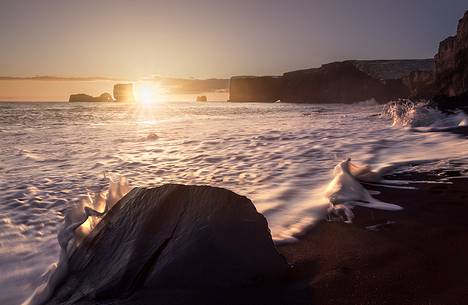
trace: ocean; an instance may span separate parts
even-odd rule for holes
[[[150,105],[105,103],[0,103],[0,304],[7,305],[21,304],[44,279],[43,274],[58,258],[61,251],[56,238],[68,207],[108,189],[110,181],[128,182],[132,186],[157,186],[167,183],[197,184],[224,187],[250,198],[267,219],[275,242],[294,242],[294,235],[315,222],[326,218],[331,199],[326,190],[337,177],[336,165],[349,158],[354,164],[378,171],[392,165],[398,171],[441,169],[468,174],[468,138],[441,131],[468,124],[466,117],[461,112],[447,115],[421,105],[407,104],[378,105],[370,101],[352,105],[332,104],[320,105],[241,103],[214,103],[174,102]],[[406,187],[404,181],[389,187]]]

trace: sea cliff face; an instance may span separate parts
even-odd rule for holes
[[[414,71],[407,75],[402,78],[403,83],[409,90],[409,98],[416,99],[431,99],[434,95],[434,87],[435,75],[434,71]]]
[[[230,83],[230,101],[235,102],[274,102],[280,99],[282,94],[284,82],[283,78],[280,76],[264,76],[260,77],[252,76],[236,76],[231,78]]]
[[[353,61],[343,61],[322,65],[320,68],[303,70],[283,74],[285,85],[281,100],[286,102],[309,103],[352,103],[367,100],[373,98],[380,102],[397,96],[401,94],[407,94],[405,88],[400,82],[392,80],[382,80],[374,77],[358,68]]]
[[[466,11],[463,18],[459,20],[456,36],[451,36],[440,42],[438,52],[435,57],[436,67],[436,94],[440,96],[454,97],[467,94],[468,90],[468,11]]]
[[[230,102],[273,102],[279,100],[283,102],[308,103],[351,103],[373,99],[379,102],[385,102],[394,98],[409,97],[411,93],[410,87],[402,80],[414,71],[431,72],[434,68],[434,63],[432,59],[424,60],[390,60],[362,61],[354,60],[324,64],[320,68],[316,68],[294,71],[285,73],[281,76],[245,77],[232,77],[230,84]]]

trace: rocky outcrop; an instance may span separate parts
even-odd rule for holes
[[[126,84],[118,84],[114,85],[113,92],[114,99],[118,102],[133,102],[135,101],[133,88],[133,84],[132,83],[128,83]]]
[[[207,101],[207,97],[204,95],[200,95],[202,96],[197,96],[196,99],[197,102],[205,102]]]
[[[110,301],[114,304],[152,304],[156,301],[162,304],[196,304],[193,298],[206,291],[221,304],[229,303],[231,297],[250,287],[268,287],[282,277],[289,268],[285,260],[277,251],[271,238],[266,219],[258,213],[250,200],[225,189],[203,186],[188,186],[171,184],[151,189],[135,188],[114,205],[88,236],[81,243],[69,259],[67,276],[55,292],[48,304],[106,304]]]
[[[435,57],[436,65],[436,81],[435,79],[436,94],[439,100],[444,99],[441,97],[455,97],[463,95],[468,92],[468,10],[462,19],[459,20],[456,36],[449,37],[441,42],[440,42],[438,52]]]
[[[113,100],[112,96],[108,93],[104,93],[97,97],[95,97],[85,94],[74,94],[70,95],[69,100],[69,102],[112,102]]]
[[[403,77],[407,77],[414,70],[432,71],[434,66],[433,60],[428,60],[395,60],[361,61],[354,60],[325,64],[318,68],[301,70],[285,73],[281,76],[273,77],[232,77],[230,84],[230,101],[241,102],[273,102],[279,100],[283,102],[308,103],[351,103],[373,99],[379,102],[386,102],[392,99],[410,97],[410,88],[403,82]]]

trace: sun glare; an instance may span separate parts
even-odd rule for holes
[[[147,82],[143,83],[137,83],[135,93],[137,102],[148,105],[159,103],[165,101],[165,93],[164,89],[159,86],[159,84]]]

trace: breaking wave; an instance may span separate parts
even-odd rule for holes
[[[420,127],[425,127],[436,130],[464,126],[468,125],[468,119],[466,115],[463,111],[457,111],[453,113],[444,113],[435,108],[430,106],[428,102],[414,102],[410,100],[397,100],[389,103],[385,105],[381,115],[389,118],[393,120],[393,126],[417,128]]]
[[[355,206],[359,206],[377,209],[395,211],[400,210],[403,208],[394,204],[384,202],[377,199],[372,196],[369,191],[365,189],[361,182],[381,182],[383,174],[389,171],[393,167],[385,167],[378,171],[372,171],[369,166],[359,166],[351,162],[351,158],[339,163],[335,168],[333,173],[334,177],[327,187],[325,194],[329,200],[330,206],[328,211],[331,218],[338,218],[343,220],[348,223],[352,222],[354,215],[351,210]],[[344,217],[339,214],[344,213]]]
[[[68,270],[68,263],[69,259],[85,236],[89,234],[116,202],[131,190],[131,188],[126,178],[121,176],[117,182],[110,179],[110,185],[108,190],[94,194],[95,193],[89,193],[79,201],[71,205],[65,214],[63,226],[58,233],[57,237],[60,248],[60,254],[58,262],[52,264],[42,276],[42,282],[36,289],[32,295],[21,305],[41,305],[48,301],[53,294],[54,290],[63,280],[67,274]]]

